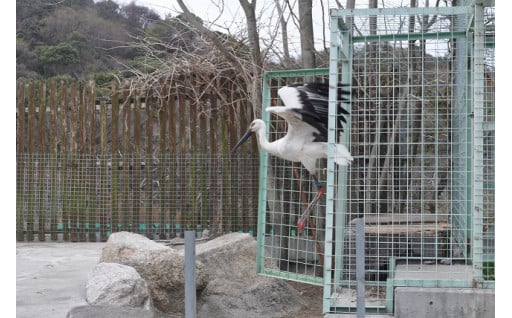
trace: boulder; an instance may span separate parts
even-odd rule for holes
[[[154,306],[161,311],[165,313],[178,314],[184,312],[184,255],[183,251],[175,250],[160,243],[155,242],[142,235],[126,232],[118,232],[111,234],[102,251],[100,262],[112,262],[126,265],[135,268],[140,275],[148,284]],[[207,281],[207,275],[201,262],[196,262],[196,287],[199,291],[205,288]]]
[[[150,293],[147,285],[145,281],[133,267],[115,263],[99,263],[89,273],[86,285],[86,301],[92,305],[112,305],[134,307],[138,307],[147,310],[152,310],[152,303]]]
[[[210,280],[206,288],[201,294],[198,300],[198,318],[240,317],[251,318],[290,316],[297,312],[307,304],[297,291],[283,280],[262,276],[256,274],[256,258],[257,244],[255,239],[250,234],[230,233],[196,246],[196,258],[203,263]]]

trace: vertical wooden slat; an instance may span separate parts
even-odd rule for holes
[[[78,113],[77,92],[77,82],[73,81],[71,85],[70,99],[69,103],[70,109],[70,153],[71,159],[69,168],[71,173],[70,180],[71,185],[70,186],[70,217],[69,221],[70,231],[70,241],[74,242],[78,242],[78,226],[79,192],[80,184],[78,170],[79,163],[78,150]]]
[[[55,242],[58,238],[57,233],[58,218],[57,217],[57,209],[58,205],[57,198],[57,193],[59,190],[59,184],[57,175],[58,157],[57,145],[58,143],[57,118],[56,85],[55,81],[50,81],[50,96],[49,100],[50,116],[50,192],[50,239]]]
[[[70,111],[69,110],[70,105],[68,105],[70,98],[68,95],[68,87],[67,82],[61,81],[60,88],[60,100],[62,128],[61,149],[62,157],[60,165],[61,169],[60,174],[61,180],[60,184],[62,188],[62,216],[61,220],[62,224],[62,233],[64,241],[69,241],[70,237],[69,236],[70,202],[70,153],[69,155],[70,147],[70,142],[69,137],[70,133],[69,116]]]
[[[190,155],[188,170],[189,180],[188,188],[189,197],[186,214],[187,218],[186,222],[187,226],[187,230],[195,228],[197,224],[197,216],[199,212],[198,200],[200,199],[200,194],[198,190],[198,164],[199,166],[198,155],[197,138],[198,132],[197,125],[198,113],[197,115],[198,103],[197,98],[193,95],[189,103],[189,130],[188,128],[189,136],[189,148],[188,152]],[[196,90],[198,90],[197,83],[192,83]]]
[[[204,230],[208,224],[206,211],[208,210],[207,205],[210,201],[208,187],[208,177],[211,171],[210,166],[211,160],[208,154],[208,138],[204,138],[209,135],[207,124],[207,111],[206,107],[211,91],[210,89],[203,100],[202,98],[201,108],[199,112],[199,129],[197,133],[198,141],[200,148],[199,152],[201,165],[200,170],[200,185],[199,189],[201,196],[198,203],[200,207],[198,224],[201,224],[201,230]]]
[[[45,241],[45,206],[44,202],[45,190],[45,170],[46,138],[46,121],[45,123],[46,115],[46,83],[42,81],[39,84],[38,114],[38,133],[37,156],[37,180],[35,186],[38,199],[37,201],[38,227],[38,241]]]
[[[81,82],[79,86],[79,93],[78,116],[77,120],[78,136],[78,170],[77,168],[78,175],[81,185],[77,185],[78,197],[78,202],[77,207],[78,211],[78,241],[83,242],[87,241],[86,234],[86,211],[87,197],[86,168],[88,159],[86,155],[85,124],[86,126],[86,110],[90,105],[86,98],[89,86],[87,83]]]
[[[96,136],[97,132],[96,123],[96,114],[97,108],[95,94],[93,87],[88,92],[88,100],[86,112],[87,119],[86,126],[86,131],[89,135],[88,138],[86,155],[88,159],[87,162],[87,203],[87,213],[86,220],[88,236],[88,240],[91,242],[97,242],[96,231],[98,198],[97,184],[98,170],[101,170],[101,166],[107,162],[106,154],[102,153],[98,151],[96,158]]]
[[[222,218],[228,221],[224,223],[227,223],[228,231],[234,231],[238,230],[234,228],[236,221],[236,217],[232,213],[233,209],[231,197],[231,182],[230,177],[231,171],[229,163],[225,158],[229,158],[229,145],[234,144],[232,139],[234,139],[233,135],[230,131],[232,124],[232,118],[231,120],[232,113],[230,108],[226,107],[222,107],[221,112],[223,120],[222,127],[222,133],[223,133],[221,149],[221,158],[223,158],[222,169],[222,176],[223,184],[222,182],[223,200],[223,213],[229,214]],[[227,92],[231,92],[230,87],[227,87]]]
[[[168,155],[166,149],[167,141],[166,143],[167,122],[169,103],[165,97],[166,89],[166,83],[161,82],[159,102],[160,108],[158,113],[160,129],[159,150],[159,159],[160,157],[159,166],[160,175],[159,182],[159,191],[160,199],[159,206],[160,210],[159,217],[160,227],[157,233],[162,240],[165,236],[166,224],[168,224],[167,215],[168,182],[166,180],[167,173],[166,169],[168,162]]]
[[[16,183],[17,192],[16,209],[16,241],[23,241],[25,237],[24,228],[24,224],[25,220],[24,216],[25,212],[24,205],[24,197],[26,193],[24,189],[25,184],[24,180],[26,155],[25,150],[25,84],[20,82],[17,86],[17,142],[17,146]]]
[[[108,238],[107,230],[108,232],[108,218],[107,214],[108,206],[108,198],[105,192],[108,192],[107,179],[107,169],[106,165],[100,165],[100,191],[99,205],[100,223],[100,241],[105,242]],[[107,109],[105,101],[101,101],[100,106],[100,153],[104,155],[107,151],[107,142],[108,138],[107,127]]]
[[[27,186],[27,192],[28,196],[27,203],[27,222],[26,220],[27,233],[26,237],[28,241],[34,241],[34,232],[33,234],[34,226],[34,188],[35,190],[34,182],[34,178],[33,174],[35,167],[34,163],[35,143],[34,129],[35,125],[35,84],[30,82],[28,89],[29,96],[28,111],[28,152],[27,161],[28,159]]]
[[[218,100],[218,96],[215,96],[212,101],[212,106],[215,111],[213,116],[214,120],[212,122],[215,129],[213,135],[215,135],[215,141],[212,145],[212,150],[214,154],[216,163],[214,169],[214,174],[212,183],[216,191],[216,196],[215,205],[212,209],[212,217],[213,219],[212,226],[213,233],[220,234],[226,227],[223,217],[223,205],[225,193],[224,182],[222,174],[224,170],[223,149],[223,143],[226,141],[224,132],[225,128],[225,121],[223,117],[223,110],[218,106],[222,103]],[[217,81],[218,85],[221,81]]]
[[[153,97],[149,96],[149,92],[147,92],[145,100],[145,115],[146,119],[145,124],[145,132],[146,138],[144,167],[145,171],[145,192],[144,196],[145,200],[145,219],[144,223],[146,224],[147,232],[147,237],[151,239],[153,238],[152,234],[154,227],[155,219],[153,208],[153,160],[152,156],[153,150],[153,116],[152,112],[154,101]]]
[[[210,227],[210,231],[215,228],[216,216],[219,210],[219,206],[218,202],[220,201],[219,188],[217,185],[218,176],[217,172],[218,154],[217,156],[216,138],[218,116],[217,105],[217,94],[210,94],[209,98],[210,104],[210,109],[208,110],[208,114],[209,144],[209,150],[210,162],[209,164],[210,168],[208,180],[208,186],[210,190],[209,209],[208,222]]]
[[[168,223],[165,223],[169,225],[169,234],[171,238],[175,236],[176,212],[176,188],[177,190],[175,179],[176,181],[177,165],[177,141],[176,128],[177,124],[176,117],[177,119],[176,112],[177,105],[176,96],[177,96],[171,83],[169,90],[168,113],[168,126],[169,148],[170,159],[169,162],[169,176],[168,180],[169,188],[169,196]]]
[[[190,155],[188,151],[189,131],[188,99],[184,93],[183,95],[183,90],[180,90],[177,107],[177,115],[178,121],[176,121],[178,137],[180,142],[179,147],[178,166],[175,184],[176,186],[177,203],[176,216],[176,228],[179,229],[179,235],[182,236],[184,227],[186,223],[186,216],[188,208],[187,206],[189,202],[187,194],[188,185],[189,178],[186,178],[187,172],[187,166],[186,164],[189,160]]]
[[[112,87],[111,112],[112,124],[112,128],[111,132],[112,136],[112,165],[111,163],[112,174],[112,231],[120,231],[122,228],[122,221],[119,212],[118,201],[119,203],[119,162],[118,158],[119,144],[119,99],[118,86],[116,82],[112,82]]]
[[[122,183],[123,181],[122,188],[123,198],[122,202],[123,218],[123,227],[125,227],[127,231],[133,231],[132,217],[133,213],[133,206],[130,201],[133,197],[131,193],[130,185],[131,181],[130,168],[131,162],[130,151],[131,153],[130,144],[130,138],[131,132],[130,127],[132,126],[131,119],[131,107],[129,91],[125,88],[123,96],[123,103],[122,107],[123,113],[123,122],[122,159]]]
[[[142,159],[141,150],[141,133],[140,129],[141,123],[141,103],[140,96],[137,91],[137,95],[135,96],[134,109],[134,120],[133,124],[134,130],[134,149],[133,172],[134,177],[133,180],[133,208],[134,210],[132,223],[136,232],[141,233],[140,221],[141,222],[140,214],[141,216],[141,193],[140,189],[141,183],[141,163]]]

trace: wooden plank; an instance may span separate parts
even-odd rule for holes
[[[168,114],[168,132],[168,141],[170,158],[169,159],[169,179],[168,177],[169,197],[168,224],[169,236],[172,238],[176,236],[175,232],[176,216],[176,204],[177,200],[176,189],[176,185],[177,161],[178,163],[177,156],[178,151],[177,148],[177,136],[176,131],[178,124],[176,120],[177,116],[177,92],[176,94],[172,85],[169,89]]]
[[[46,83],[42,81],[39,82],[38,115],[38,138],[39,140],[37,144],[37,172],[36,174],[37,178],[35,188],[37,195],[37,205],[36,209],[38,217],[38,241],[45,241],[45,208],[44,204],[45,188],[45,176],[44,169],[45,171],[46,135]]]
[[[78,110],[79,104],[77,101],[77,82],[75,81],[71,83],[71,88],[69,104],[70,108],[69,110],[70,114],[70,150],[71,160],[69,169],[71,174],[70,179],[71,186],[70,187],[70,217],[69,221],[70,231],[70,242],[78,242],[78,226],[79,192],[80,186],[78,178],[78,167],[79,163],[78,152]]]
[[[71,177],[70,168],[71,162],[69,150],[70,148],[70,126],[69,121],[70,114],[68,102],[70,98],[68,94],[68,87],[67,82],[61,81],[60,88],[61,98],[60,103],[62,114],[62,139],[61,146],[62,156],[60,177],[61,175],[62,199],[63,205],[61,223],[62,221],[62,232],[64,241],[69,241],[69,229],[70,207],[70,175]]]
[[[28,196],[27,201],[26,239],[29,241],[34,241],[34,211],[35,207],[34,200],[34,191],[35,189],[33,172],[35,168],[34,162],[35,144],[35,140],[34,131],[36,126],[35,123],[35,84],[30,82],[28,89],[29,98],[28,109],[28,119],[27,123],[28,139],[28,154],[27,158],[28,162],[27,187],[27,192]]]
[[[141,233],[140,222],[141,224],[141,204],[140,206],[141,198],[141,161],[142,157],[141,152],[141,133],[140,129],[141,123],[141,103],[140,96],[137,94],[135,97],[134,110],[134,120],[133,124],[134,130],[134,149],[133,172],[134,179],[133,184],[133,208],[134,210],[132,222],[135,232]]]
[[[77,123],[79,140],[78,171],[78,178],[83,184],[87,179],[87,173],[86,175],[87,168],[86,143],[86,134],[85,130],[86,124],[86,109],[91,106],[89,102],[86,98],[88,89],[90,88],[87,83],[81,82],[79,86],[79,103]],[[78,196],[78,212],[78,239],[81,243],[87,241],[86,232],[86,216],[87,196],[88,192],[87,185],[82,184],[81,188],[77,186]]]
[[[132,198],[132,193],[130,187],[130,182],[131,174],[130,176],[131,155],[130,140],[132,124],[131,121],[131,114],[130,91],[125,88],[123,94],[123,103],[122,107],[123,115],[123,129],[122,152],[122,192],[123,196],[122,201],[122,211],[124,211],[123,218],[123,228],[128,231],[133,231],[132,217],[133,213],[133,206],[130,202]]]
[[[165,83],[161,80],[160,85],[159,107],[158,115],[160,132],[159,147],[159,170],[160,174],[159,183],[159,218],[160,226],[157,233],[162,240],[166,235],[165,230],[168,223],[167,217],[168,213],[167,205],[168,201],[168,182],[165,181],[167,173],[166,169],[169,161],[166,149],[167,143],[166,137],[167,129],[167,123],[169,103],[165,96],[167,92],[167,88]]]
[[[108,208],[109,202],[107,194],[108,190],[107,169],[106,161],[105,158],[101,164],[100,162],[100,188],[99,192],[101,193],[99,200],[100,237],[100,241],[103,242],[107,241],[108,237],[107,230],[108,232]],[[105,101],[101,101],[100,106],[100,153],[103,154],[107,153],[107,143],[108,139],[107,124],[107,107]]]
[[[117,82],[113,81],[112,86],[111,112],[112,128],[111,132],[112,146],[111,160],[112,182],[111,205],[112,203],[112,232],[121,231],[123,222],[119,208],[120,185],[119,174],[119,134],[119,95]]]
[[[377,225],[365,226],[365,234],[384,235],[412,235],[417,234],[430,235],[434,235],[438,236],[440,232],[441,233],[445,233],[452,228],[451,224],[446,222],[441,222],[437,223],[415,224],[403,225],[405,224],[391,225],[386,224],[382,225]]]
[[[104,195],[108,195],[108,191],[104,191],[98,198],[97,183],[97,172],[105,161],[106,165],[105,154],[100,152],[96,159],[95,157],[96,151],[96,136],[97,132],[96,125],[96,115],[97,109],[95,91],[92,85],[88,91],[87,98],[86,121],[85,125],[86,129],[85,133],[88,132],[86,158],[87,156],[86,176],[87,180],[87,210],[86,221],[87,227],[86,229],[88,242],[97,242],[96,232],[97,212],[98,200]]]
[[[381,225],[388,224],[400,224],[429,223],[448,222],[448,215],[424,214],[397,214],[383,213],[381,214],[374,214],[376,215],[366,214],[365,217],[365,225],[377,224]]]
[[[24,180],[26,155],[25,150],[25,95],[25,84],[20,81],[17,85],[17,133],[16,150],[17,154],[16,173],[16,189],[17,193],[16,200],[16,241],[23,241],[25,237],[25,233],[24,225],[25,219],[24,198],[26,193],[25,188],[26,183]]]
[[[58,223],[57,210],[58,209],[57,194],[59,190],[59,184],[57,168],[58,164],[58,155],[57,146],[59,138],[58,139],[57,120],[57,103],[56,99],[57,91],[55,80],[50,81],[50,95],[49,99],[50,117],[50,189],[50,240],[55,241],[58,239],[57,230]]]
[[[145,206],[144,207],[145,213],[144,218],[144,222],[146,225],[147,231],[146,236],[152,240],[154,238],[152,234],[154,221],[156,217],[153,210],[153,177],[152,173],[153,167],[153,160],[152,156],[153,152],[153,116],[152,111],[155,100],[147,92],[145,100],[145,132],[146,138],[144,166],[143,167],[145,171],[144,202]]]
[[[189,181],[188,185],[188,201],[186,215],[186,229],[188,230],[197,226],[197,216],[199,212],[199,200],[201,196],[198,190],[198,167],[200,163],[198,159],[198,138],[199,133],[197,128],[198,114],[198,102],[196,98],[191,98],[189,101],[189,122],[188,126],[189,138],[189,148],[188,152],[190,155],[188,170]],[[196,90],[200,90],[196,83],[192,83]],[[195,77],[191,80],[195,81]]]

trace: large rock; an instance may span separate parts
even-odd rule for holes
[[[133,267],[115,263],[98,263],[89,274],[86,286],[86,301],[92,305],[111,305],[137,307],[148,310],[152,310],[152,303],[150,293],[147,285],[145,281]]]
[[[250,234],[231,233],[203,243],[196,242],[196,284],[198,291],[197,308],[198,318],[214,318],[237,317],[252,318],[291,317],[307,304],[297,291],[283,280],[256,275],[256,258],[257,242]],[[181,245],[179,250],[168,247],[150,240],[144,236],[126,232],[119,232],[111,235],[103,250],[100,262],[114,262],[134,267],[148,283],[155,307],[166,313],[184,315],[184,252]]]
[[[127,265],[136,269],[143,279],[145,279],[149,287],[153,301],[155,307],[166,313],[184,313],[184,256],[183,251],[179,251],[150,240],[144,236],[137,234],[126,232],[117,232],[111,234],[103,250],[100,258],[100,262],[112,262]],[[207,280],[207,276],[202,263],[196,261],[196,286],[199,291],[206,287]]]
[[[210,279],[206,289],[202,292],[198,300],[198,318],[242,317],[247,318],[278,317],[290,316],[299,311],[306,303],[297,291],[283,280],[256,275],[256,258],[257,244],[255,239],[248,234],[231,233],[197,246],[196,251],[197,259],[203,263]]]

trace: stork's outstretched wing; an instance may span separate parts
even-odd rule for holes
[[[288,85],[283,87],[278,90],[278,94],[286,106],[279,111],[274,112],[282,117],[290,123],[298,119],[314,128],[316,132],[314,141],[321,142],[327,141],[328,118],[328,102],[329,84],[325,83],[316,82],[312,83],[297,83]],[[348,103],[347,95],[350,93],[341,87],[338,91],[338,97],[341,101],[338,105],[338,127],[343,133],[343,125],[346,121],[345,115],[350,114],[342,105],[343,102]]]

